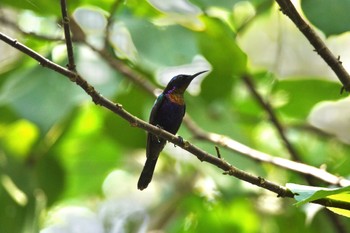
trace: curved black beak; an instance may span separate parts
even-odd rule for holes
[[[196,77],[203,73],[208,72],[208,70],[204,70],[206,71],[201,71],[196,73],[191,76],[191,80],[192,80]]]

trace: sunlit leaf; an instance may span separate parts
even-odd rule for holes
[[[285,104],[278,107],[279,110],[288,115],[294,117],[304,119],[308,116],[312,107],[317,103],[323,100],[331,100],[343,98],[341,97],[340,92],[341,87],[338,83],[321,80],[312,80],[304,78],[292,80],[284,80],[278,81],[275,85],[273,90],[275,95],[276,101],[279,101],[279,98],[284,98]]]
[[[83,92],[75,85],[61,75],[39,66],[25,71],[21,70],[12,74],[8,78],[6,84],[2,87],[0,95],[0,105],[8,104],[19,115],[37,124],[41,131],[45,132],[56,122],[61,119],[72,110],[73,106],[77,104],[77,100],[84,98]]]
[[[350,202],[350,195],[349,197],[350,190],[350,186],[345,187],[341,188],[327,188],[311,186],[307,186],[303,185],[288,183],[287,188],[291,190],[294,193],[296,193],[295,198],[298,202],[297,201],[296,205],[299,206],[308,202],[323,198],[328,198],[337,200],[341,200],[345,201]],[[341,198],[339,199],[336,198]]]
[[[29,153],[32,146],[37,139],[39,135],[38,128],[37,130],[36,126],[27,121],[23,120],[20,120],[8,125],[0,125],[0,136],[3,140],[3,146],[8,150],[15,155],[23,158]],[[18,137],[19,134],[22,137]]]
[[[169,66],[180,65],[191,62],[194,56],[198,53],[194,35],[191,31],[177,25],[164,27],[158,27],[146,21],[142,21],[135,19],[125,18],[123,22],[129,30],[137,51],[140,56],[140,65],[147,65],[149,69],[155,69],[164,66]]]
[[[208,18],[207,17],[203,19],[206,24],[206,30],[197,34],[199,46],[201,52],[209,62],[213,68],[209,76],[203,81],[202,88],[202,95],[205,99],[210,100],[218,99],[230,95],[232,90],[234,81],[237,76],[242,75],[246,70],[246,64],[247,60],[246,56],[234,41],[233,33],[224,23],[219,20]]]
[[[337,194],[328,196],[328,198],[332,199],[333,200],[338,200],[343,201],[349,203],[350,203],[350,192],[345,192]],[[347,210],[338,208],[326,207],[330,210],[340,215],[342,215],[346,217],[350,218],[350,210]]]

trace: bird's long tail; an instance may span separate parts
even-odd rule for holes
[[[155,157],[147,158],[143,169],[138,182],[138,189],[142,190],[146,188],[147,188],[148,184],[151,182],[156,164],[158,159],[158,156]]]

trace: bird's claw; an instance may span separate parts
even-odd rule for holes
[[[158,124],[155,126],[163,130],[163,127],[160,125]],[[158,144],[159,143],[161,143],[160,138],[157,136],[156,136]]]

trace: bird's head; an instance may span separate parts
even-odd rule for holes
[[[202,71],[191,75],[187,75],[181,74],[176,76],[172,78],[164,90],[164,93],[168,93],[170,94],[172,93],[183,94],[193,79],[199,75],[208,71]]]

